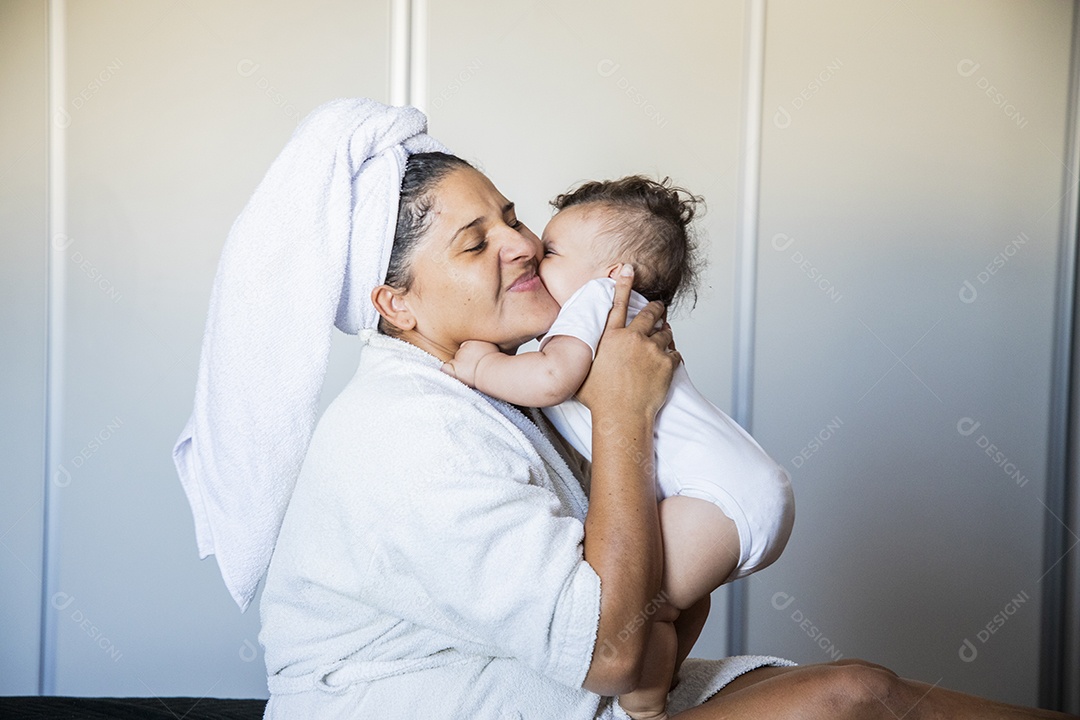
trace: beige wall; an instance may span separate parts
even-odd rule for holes
[[[776,1],[769,3],[761,218],[755,435],[792,469],[799,514],[789,549],[773,569],[752,579],[750,643],[757,650],[780,645],[801,662],[828,660],[834,652],[872,659],[924,681],[1030,704],[1037,700],[1043,525],[1057,522],[1044,507],[1055,292],[1063,183],[1072,2],[869,3]],[[791,616],[797,613],[828,639],[825,649]],[[996,464],[979,444],[998,447],[1010,465]],[[982,424],[969,436],[957,431],[964,417]],[[796,599],[781,611],[770,602],[777,592]],[[978,649],[973,662],[959,656],[966,638]],[[1003,612],[1008,621],[991,635],[984,628]],[[999,106],[985,91],[991,84],[1007,101]],[[1027,481],[1009,479],[1013,466]],[[816,270],[828,287],[807,276]]]
[[[539,233],[550,216],[549,200],[579,181],[638,173],[668,177],[706,199],[707,208],[700,224],[708,264],[692,314],[688,307],[673,314],[679,345],[699,389],[724,409],[730,402],[733,273],[743,40],[743,10],[741,2],[689,3],[555,2],[543,3],[434,1],[429,4],[430,33],[426,108],[433,130],[454,151],[481,164],[501,190],[520,204],[522,218]],[[716,593],[709,625],[697,649],[701,655],[722,656],[726,645],[726,592]]]

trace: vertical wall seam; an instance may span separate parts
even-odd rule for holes
[[[65,282],[67,239],[66,226],[66,129],[70,119],[64,107],[66,75],[65,0],[50,0],[48,7],[48,71],[49,93],[48,107],[47,236],[48,257],[47,282],[45,413],[42,555],[42,573],[39,650],[38,691],[40,695],[53,695],[56,691],[57,641],[56,615],[51,605],[51,599],[58,590],[59,574],[58,542],[59,538],[59,499],[53,479],[60,465],[60,445],[62,426]]]
[[[394,106],[403,106],[409,104],[410,56],[411,21],[410,16],[410,0],[390,0],[390,36],[389,47],[390,61],[389,66],[390,104]]]
[[[426,112],[427,88],[427,27],[428,9],[426,0],[411,0],[410,12],[409,75],[409,104]]]
[[[760,181],[766,0],[745,0],[744,69],[742,101],[743,119],[740,139],[739,200],[736,221],[735,284],[735,312],[732,407],[733,417],[747,432],[751,432],[753,395],[757,257]],[[728,655],[744,654],[746,646],[746,580],[741,580],[729,585],[728,622]]]
[[[1080,203],[1076,182],[1080,174],[1080,113],[1077,108],[1080,98],[1080,8],[1074,2],[1066,129],[1064,188],[1062,207],[1050,400],[1047,481],[1044,502],[1053,516],[1047,515],[1044,528],[1043,580],[1040,655],[1039,703],[1041,707],[1062,709],[1065,701],[1065,677],[1073,684],[1080,672],[1074,648],[1080,641],[1069,610],[1068,567],[1077,563],[1063,558],[1072,543],[1069,528],[1076,520],[1070,511],[1070,480],[1075,481],[1077,468],[1076,445],[1070,443],[1072,430],[1080,420],[1072,381],[1077,375],[1074,371],[1074,327],[1077,300],[1076,291],[1078,215]],[[1069,693],[1076,693],[1076,687],[1069,687]]]

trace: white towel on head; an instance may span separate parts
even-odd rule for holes
[[[225,584],[242,610],[248,607],[268,566],[284,514],[313,431],[334,325],[349,334],[377,326],[378,316],[368,296],[384,279],[395,231],[401,180],[409,154],[447,150],[426,133],[426,117],[416,108],[386,106],[368,99],[341,99],[321,105],[301,123],[233,225],[223,249],[212,292],[197,381],[193,413],[175,446],[172,455],[194,515],[200,558],[215,553]]]

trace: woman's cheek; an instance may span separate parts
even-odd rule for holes
[[[539,264],[538,273],[549,294],[555,297],[558,291],[558,284],[550,266],[550,260],[545,259]]]

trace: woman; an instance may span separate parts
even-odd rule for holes
[[[382,332],[363,331],[364,348],[357,374],[319,421],[278,538],[261,603],[270,691],[267,718],[625,718],[612,697],[633,689],[647,662],[645,642],[657,623],[673,621],[679,634],[697,635],[709,608],[680,617],[660,599],[661,545],[653,483],[652,423],[679,360],[668,326],[653,330],[664,309],[654,302],[624,329],[630,278],[623,276],[593,368],[579,395],[594,415],[593,464],[587,476],[541,416],[480,395],[439,370],[465,339],[485,339],[510,352],[547,329],[558,309],[537,276],[542,244],[516,217],[513,206],[484,175],[452,155],[413,154],[402,183],[397,229],[385,282],[371,293]],[[670,700],[671,717],[687,720],[714,718],[1062,718],[1061,714],[1002,705],[900,678],[881,666],[855,661],[796,667],[778,658],[731,658],[719,661],[686,660]]]

